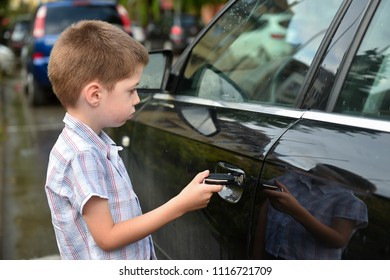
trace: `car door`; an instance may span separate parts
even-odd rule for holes
[[[208,169],[212,172],[234,174],[241,182],[236,186],[228,187],[214,196],[206,209],[189,213],[152,234],[159,258],[184,259],[245,259],[251,257],[253,208],[258,190],[258,182],[266,155],[282,135],[301,118],[305,110],[295,108],[301,93],[298,87],[288,86],[288,95],[278,97],[275,86],[276,80],[272,79],[288,57],[301,51],[302,46],[306,46],[305,63],[291,66],[300,69],[302,73],[309,73],[308,68],[317,50],[341,4],[338,0],[327,2],[329,11],[321,16],[309,17],[316,28],[305,30],[311,25],[306,20],[308,12],[316,12],[324,4],[318,0],[305,1],[299,4],[290,5],[285,1],[231,1],[209,27],[200,34],[176,63],[167,90],[156,93],[145,98],[133,120],[115,133],[115,138],[124,140],[126,147],[122,156],[128,167],[133,184],[145,212],[153,209],[167,201],[175,195],[200,171]],[[305,39],[294,35],[307,31]]]
[[[271,257],[293,259],[311,258],[316,259],[342,258],[347,259],[389,259],[390,240],[389,235],[390,221],[386,214],[390,209],[390,178],[388,170],[390,154],[389,142],[390,138],[390,106],[388,56],[389,36],[385,36],[388,32],[390,4],[386,1],[353,1],[327,49],[326,54],[320,62],[302,103],[302,108],[310,108],[277,142],[267,156],[261,178],[271,182],[276,178],[284,182],[301,204],[317,219],[327,226],[334,226],[333,222],[335,217],[353,221],[354,227],[348,242],[333,249],[308,228],[298,225],[285,213],[276,215],[269,205],[265,215],[261,209],[265,195],[258,193],[257,200],[258,217],[255,222],[257,226],[254,235],[253,251],[262,256],[261,249],[272,253]]]

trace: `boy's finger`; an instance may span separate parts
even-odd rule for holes
[[[210,172],[209,170],[204,170],[206,171],[203,171],[197,174],[196,177],[195,176],[197,182],[199,183],[203,183],[204,179],[209,176]]]
[[[209,191],[212,192],[218,192],[222,190],[223,186],[221,185],[212,185],[206,184],[208,188]]]
[[[285,185],[278,180],[276,178],[275,182],[275,186],[276,185],[284,191],[288,190],[287,189]]]

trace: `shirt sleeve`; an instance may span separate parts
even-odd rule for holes
[[[106,192],[104,176],[105,178],[105,170],[99,158],[90,151],[84,151],[77,153],[71,163],[71,168],[73,172],[74,176],[73,188],[74,194],[73,201],[72,201],[74,208],[82,213],[85,203],[93,196],[97,196],[103,198],[108,199],[107,190]]]
[[[361,228],[366,226],[368,222],[368,213],[366,204],[354,195],[351,193],[347,193],[344,195],[342,195],[335,205],[334,216],[337,217],[348,219],[355,221],[355,228]]]

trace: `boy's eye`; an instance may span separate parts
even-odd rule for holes
[[[130,94],[133,94],[137,92],[137,88],[132,89],[130,90]]]

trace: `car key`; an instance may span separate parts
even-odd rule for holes
[[[261,183],[264,191],[265,190],[270,190],[284,192],[282,191],[284,190],[279,187],[267,181],[262,180]]]
[[[224,173],[210,173],[208,177],[205,178],[204,182],[205,184],[222,185],[235,185],[236,183],[235,177],[233,175]]]

